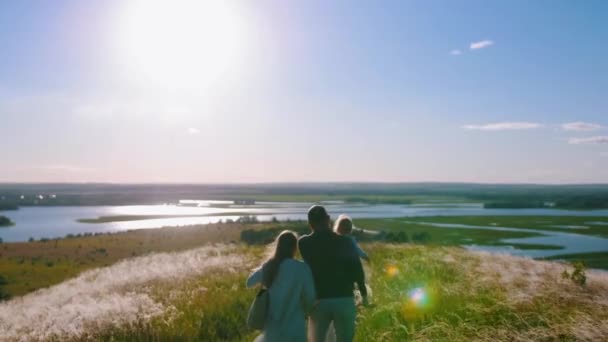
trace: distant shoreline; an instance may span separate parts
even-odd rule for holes
[[[87,223],[96,224],[100,223],[121,222],[155,219],[178,218],[205,217],[234,216],[251,216],[251,213],[241,212],[232,212],[228,213],[221,213],[193,215],[126,215],[106,216],[102,216],[95,218],[85,218],[75,220],[81,223]],[[271,216],[276,214],[270,213],[264,213],[264,215],[269,215]]]

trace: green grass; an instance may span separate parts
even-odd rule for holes
[[[532,340],[547,339],[572,340],[576,339],[575,325],[570,325],[571,320],[577,321],[577,315],[598,314],[605,320],[608,314],[600,305],[581,304],[586,297],[583,290],[566,283],[560,283],[551,288],[550,279],[559,279],[559,268],[538,275],[547,278],[543,285],[550,288],[530,286],[533,262],[520,264],[505,272],[502,266],[487,260],[485,265],[478,257],[456,249],[439,247],[389,247],[381,245],[366,247],[373,260],[369,271],[376,305],[372,308],[362,310],[360,314],[357,341],[436,340],[464,341],[473,340],[513,340],[517,339]],[[429,294],[429,303],[425,306],[417,306],[407,299],[407,290],[422,286]],[[555,298],[552,292],[561,288],[576,291],[575,298]],[[492,275],[492,265],[498,268],[496,272],[515,277],[512,282],[500,281]],[[504,258],[505,264],[515,263],[516,258]],[[515,294],[530,296],[519,302]],[[396,273],[386,273],[388,266],[397,269]]]
[[[522,238],[539,236],[540,233],[517,232],[507,231],[496,231],[485,229],[454,228],[436,227],[427,225],[403,222],[406,220],[410,222],[410,218],[405,219],[356,219],[355,223],[357,227],[373,230],[389,231],[398,232],[402,231],[411,236],[418,233],[427,233],[431,235],[428,244],[448,246],[457,245],[468,245],[472,244],[483,245],[505,245],[500,240],[511,238]],[[431,218],[427,218],[429,222],[436,222]]]
[[[492,226],[534,229],[541,231],[546,230],[563,232],[567,232],[604,237],[608,237],[608,217],[556,216],[436,216],[434,217],[408,217],[406,221],[460,224],[479,226]],[[554,226],[581,226],[588,227],[583,229],[561,228]],[[605,225],[587,224],[587,222],[605,222]]]
[[[9,294],[13,296],[23,295],[32,291],[58,283],[68,278],[73,277],[86,270],[110,265],[123,259],[155,252],[179,251],[193,248],[209,243],[238,241],[240,231],[246,226],[238,224],[215,224],[198,226],[154,229],[136,230],[122,233],[60,239],[58,240],[10,243],[0,244],[0,274],[9,282],[3,289]]]
[[[74,238],[58,240],[0,244],[0,273],[9,283],[3,287],[4,291],[13,296],[19,296],[60,282],[88,269],[110,265],[120,260],[153,252],[178,251],[196,247],[209,242],[238,241],[241,230],[249,228],[261,229],[277,227],[294,228],[301,223],[261,223],[256,225],[228,224],[214,224],[189,227],[140,230],[117,234]],[[574,225],[592,221],[608,221],[606,218],[554,217],[521,217],[500,216],[496,217],[436,217],[393,219],[359,219],[355,221],[356,225],[363,228],[397,232],[404,231],[411,239],[415,234],[428,233],[429,240],[424,244],[443,246],[479,245],[498,246],[510,245],[519,249],[560,249],[561,246],[516,244],[506,244],[500,240],[511,238],[521,238],[537,236],[549,225]],[[444,228],[412,223],[403,223],[404,220],[413,221],[478,225],[488,225],[495,223],[500,226],[508,226],[537,229],[539,233],[496,231],[484,229]],[[589,267],[608,269],[608,253],[591,253],[586,254],[559,256],[553,258],[585,262]],[[608,227],[587,225],[595,232],[608,230]],[[584,234],[583,228],[568,231]]]
[[[372,307],[358,309],[356,341],[424,341],[519,340],[574,341],[588,337],[595,341],[608,333],[608,312],[602,302],[608,302],[608,280],[589,273],[588,286],[582,287],[560,277],[566,265],[505,256],[475,254],[451,245],[474,241],[491,244],[508,235],[527,236],[534,233],[505,232],[470,229],[440,228],[412,224],[406,225],[394,220],[355,220],[358,226],[394,231],[405,230],[412,234],[419,231],[429,232],[432,240],[426,245],[363,243],[363,247],[371,257],[371,262],[365,264],[367,278],[372,290]],[[122,290],[147,292],[166,309],[162,315],[149,319],[143,317],[134,324],[106,326],[88,331],[88,335],[73,338],[109,341],[159,341],[170,340],[193,341],[250,341],[258,334],[245,326],[247,309],[256,291],[243,286],[252,266],[261,264],[266,246],[246,246],[239,244],[237,250],[248,263],[233,269],[219,269],[180,281],[165,280]],[[3,274],[8,270],[8,289],[16,295],[59,282],[88,269],[112,264],[123,259],[155,252],[186,250],[210,243],[238,241],[240,232],[245,229],[293,228],[301,223],[266,223],[251,225],[229,224],[136,231],[112,235],[73,238],[46,242],[0,244],[0,268]],[[425,305],[417,305],[407,295],[413,288],[423,288],[429,297]],[[573,256],[573,260],[590,257],[606,260],[604,255]]]
[[[0,243],[0,273],[9,283],[3,287],[5,292],[12,296],[24,295],[35,290],[53,285],[89,269],[111,265],[121,260],[156,252],[170,252],[181,251],[212,243],[227,243],[239,241],[241,231],[245,229],[269,229],[279,227],[287,229],[300,229],[302,224],[297,222],[285,223],[267,223],[249,224],[230,223],[134,230],[120,233],[73,237],[46,241]]]
[[[549,260],[563,260],[572,262],[577,261],[583,261],[587,267],[593,268],[604,269],[608,269],[608,252],[596,252],[594,253],[583,253],[560,255],[556,256],[547,258]]]
[[[603,323],[608,319],[608,311],[593,301],[605,298],[606,284],[581,287],[561,278],[561,266],[537,269],[535,261],[512,258],[496,259],[498,270],[491,268],[495,260],[483,260],[477,255],[452,247],[415,246],[380,244],[363,245],[372,257],[372,262],[366,265],[367,277],[372,290],[372,306],[358,309],[356,341],[424,341],[519,340],[574,341],[586,336],[600,338],[608,329]],[[248,306],[256,291],[243,287],[247,269],[234,272],[221,271],[180,284],[160,283],[153,287],[158,299],[174,308],[167,314],[147,322],[141,322],[125,327],[110,328],[90,335],[95,339],[109,341],[121,340],[250,341],[258,334],[244,325]],[[428,297],[424,304],[417,304],[408,297],[408,292],[421,287]],[[254,263],[260,262],[263,248],[247,248],[246,253]],[[494,275],[502,272],[514,279],[505,281]],[[171,299],[167,299],[167,292],[179,293]],[[584,327],[578,325],[578,321],[586,323]]]
[[[256,292],[245,288],[246,272],[217,271],[209,275],[177,284],[173,283],[163,283],[155,284],[153,291],[153,297],[158,301],[173,308],[170,313],[147,322],[141,321],[131,325],[114,327],[106,330],[92,332],[88,337],[93,340],[114,341],[252,341],[258,333],[246,327],[246,314]],[[167,293],[174,293],[173,298],[167,298]]]

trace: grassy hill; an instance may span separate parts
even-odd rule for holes
[[[266,252],[266,246],[249,246],[239,242],[238,234],[245,226],[237,225],[226,227],[218,227],[166,229],[59,240],[57,244],[36,242],[50,251],[55,250],[56,265],[50,267],[41,262],[23,261],[31,267],[30,287],[22,290],[26,295],[0,303],[0,335],[9,340],[23,338],[41,340],[160,340],[251,341],[257,333],[245,328],[245,314],[255,291],[245,289],[244,282],[250,270],[262,261]],[[374,305],[358,310],[357,341],[420,340],[424,341],[515,340],[599,340],[608,335],[608,274],[600,271],[587,271],[586,286],[562,277],[562,272],[572,267],[558,263],[470,252],[457,247],[372,243],[363,245],[373,259],[366,267]],[[34,284],[35,274],[60,266],[65,262],[72,265],[50,281]],[[3,244],[9,251],[20,248],[19,244]],[[106,253],[89,253],[103,245]],[[31,292],[35,288],[47,286],[52,283],[57,285]],[[9,286],[14,277],[8,276]]]

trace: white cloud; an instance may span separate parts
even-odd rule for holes
[[[496,131],[511,130],[523,130],[534,129],[542,127],[542,124],[529,122],[500,122],[496,123],[492,123],[480,125],[465,125],[461,127],[468,130]]]
[[[491,40],[481,40],[483,41],[473,42],[470,45],[470,49],[473,50],[485,48],[490,46],[494,44],[495,43]]]
[[[582,122],[578,121],[580,122],[573,122],[565,123],[561,125],[562,129],[566,131],[592,131],[597,130],[602,128],[602,126],[597,124],[591,123]]]
[[[453,49],[455,50],[451,50],[450,53],[452,55],[461,55],[462,53],[462,51],[458,49]]]
[[[569,141],[570,144],[592,144],[597,145],[608,144],[608,136],[592,136],[594,137],[578,138],[570,138]]]
[[[200,133],[200,130],[196,128],[192,127],[191,127],[189,128],[188,128],[187,132],[189,133],[187,134],[195,135]]]

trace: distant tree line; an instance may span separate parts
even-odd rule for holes
[[[4,286],[8,284],[8,282],[4,276],[0,275],[0,301],[10,299],[11,296],[10,295],[4,288]]]
[[[608,194],[604,195],[569,196],[564,196],[553,198],[542,199],[516,198],[502,200],[490,201],[484,203],[484,208],[506,208],[510,209],[531,208],[550,208],[573,209],[608,209]]]
[[[377,204],[399,204],[408,205],[412,203],[412,200],[404,198],[386,197],[374,197],[353,196],[344,198],[344,202],[349,203],[354,203]]]
[[[594,196],[592,195],[590,196],[574,196],[566,198],[560,198],[555,201],[555,206],[559,208],[587,209],[600,209],[598,208],[608,209],[608,195],[604,196],[598,195]]]
[[[608,208],[608,185],[602,184],[572,185],[521,185],[499,184],[449,183],[312,183],[310,184],[262,184],[246,185],[224,184],[208,185],[197,184],[163,185],[103,184],[0,184],[0,208],[6,205],[6,210],[21,206],[102,205],[177,203],[180,199],[189,198],[228,200],[241,199],[245,193],[248,199],[254,199],[258,195],[262,197],[269,195],[285,195],[289,196],[308,195],[344,198],[348,202],[410,204],[409,198],[420,196],[427,197],[439,196],[443,199],[467,199],[484,203],[524,201],[530,205],[540,202],[553,202],[557,208],[578,208],[585,209]]]
[[[16,210],[19,208],[18,204],[14,201],[0,200],[0,211],[5,210],[3,211],[10,210]]]
[[[495,208],[508,209],[514,209],[535,208],[542,208],[551,206],[545,203],[547,202],[530,200],[519,199],[521,200],[500,201],[488,202],[484,203],[484,208],[489,209]]]
[[[422,244],[431,242],[431,235],[427,232],[416,232],[410,235],[406,231],[390,232],[379,231],[376,234],[366,233],[360,230],[356,230],[352,233],[359,242],[377,242],[400,243],[410,243],[408,242]],[[300,236],[310,233],[310,229],[303,221],[301,224],[285,226],[286,227],[276,227],[260,229],[246,229],[240,232],[240,240],[250,245],[263,245],[272,243],[281,231],[288,229],[294,231]]]

